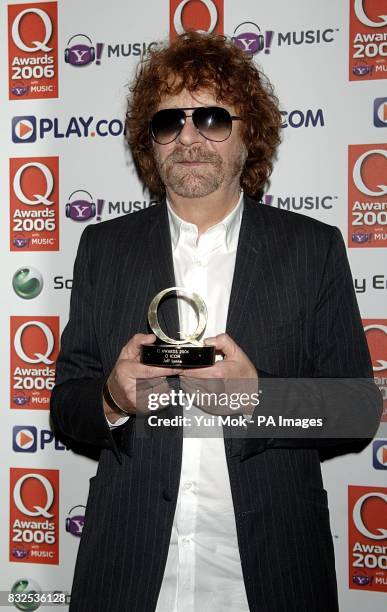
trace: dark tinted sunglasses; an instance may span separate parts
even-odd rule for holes
[[[192,117],[193,124],[199,133],[208,140],[216,142],[222,142],[229,138],[232,130],[232,122],[235,120],[240,120],[240,117],[231,115],[226,109],[220,107],[212,106],[213,107],[176,108],[159,110],[153,117],[150,122],[150,131],[153,139],[159,144],[165,145],[174,141],[178,136],[182,130],[186,122],[186,117]],[[189,115],[185,113],[189,110],[193,113]]]

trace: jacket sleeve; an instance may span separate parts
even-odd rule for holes
[[[338,228],[332,228],[332,236],[327,253],[324,270],[315,305],[313,331],[313,369],[311,379],[295,382],[293,386],[284,379],[277,380],[261,371],[262,397],[267,396],[268,402],[272,401],[285,406],[290,398],[296,398],[293,392],[295,388],[299,407],[307,409],[313,399],[314,407],[324,415],[333,415],[338,425],[338,437],[296,438],[271,438],[253,439],[254,433],[251,429],[245,448],[245,457],[270,448],[320,448],[347,445],[348,443],[369,441],[377,431],[383,408],[383,403],[380,391],[374,381],[371,361],[358,307],[344,242]],[[351,436],[343,437],[339,434],[345,427],[345,423],[349,424],[348,431],[356,431],[356,424],[359,423],[358,437]],[[362,436],[361,423],[367,423],[367,433]]]
[[[98,344],[93,321],[93,291],[90,272],[88,252],[89,235],[92,228],[88,226],[82,234],[74,266],[73,283],[70,305],[70,317],[61,337],[61,348],[56,367],[56,381],[51,397],[51,418],[55,429],[75,441],[113,450],[120,460],[120,455],[113,433],[109,427],[104,414],[102,398],[102,389],[107,377],[103,373]]]

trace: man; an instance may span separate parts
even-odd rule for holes
[[[181,36],[169,46],[156,48],[142,64],[130,94],[127,122],[128,140],[142,181],[162,203],[145,211],[85,229],[75,264],[70,319],[64,332],[52,400],[52,417],[59,430],[76,440],[102,448],[97,475],[92,480],[72,592],[71,611],[189,612],[199,610],[247,612],[331,612],[338,609],[333,553],[326,494],[322,486],[318,451],[324,439],[183,438],[183,427],[168,436],[136,437],[136,381],[147,379],[154,392],[168,391],[170,380],[186,385],[194,379],[247,379],[260,385],[264,377],[372,378],[372,370],[341,236],[337,229],[302,216],[259,205],[248,196],[258,197],[271,172],[271,161],[279,141],[281,118],[273,92],[250,58],[222,37],[192,33]],[[147,333],[147,307],[159,290],[179,285],[199,293],[207,304],[209,315],[206,335],[223,357],[212,366],[196,370],[147,366],[140,362],[141,345],[155,342],[155,336]],[[192,324],[188,310],[164,303],[163,322],[170,336]],[[355,420],[361,404],[369,409],[376,430],[380,410],[378,391],[371,381],[353,407]],[[345,387],[339,402],[348,403]]]

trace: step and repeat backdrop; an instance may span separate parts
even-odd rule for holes
[[[52,433],[49,422],[49,405],[61,332],[67,321],[74,259],[80,235],[87,224],[98,223],[154,205],[137,180],[124,139],[125,100],[134,69],[144,53],[159,41],[169,39],[189,29],[218,32],[230,38],[262,67],[274,84],[283,114],[283,141],[269,188],[261,204],[298,212],[338,226],[345,237],[359,304],[372,357],[375,378],[385,398],[384,419],[387,423],[387,7],[386,0],[277,0],[243,0],[149,0],[145,3],[62,0],[55,2],[1,2],[1,146],[0,153],[2,221],[0,225],[2,270],[0,308],[2,381],[0,389],[2,407],[0,487],[3,493],[0,509],[2,562],[0,591],[10,593],[9,609],[36,610],[40,603],[19,603],[17,595],[49,590],[57,596],[46,609],[56,609],[58,602],[68,602],[75,560],[83,526],[89,480],[96,472],[96,463],[67,449]],[[387,424],[382,425],[374,441],[363,451],[323,463],[325,484],[329,494],[341,607],[342,612],[361,612],[366,607],[376,612],[387,609]]]

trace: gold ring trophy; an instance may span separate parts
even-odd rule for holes
[[[148,365],[161,366],[173,368],[192,368],[207,367],[213,365],[215,360],[215,347],[205,345],[199,339],[205,330],[207,322],[207,308],[203,299],[196,293],[181,287],[170,287],[159,292],[153,299],[149,306],[148,313],[148,321],[151,329],[161,343],[150,345],[143,344],[141,348],[141,362]],[[194,332],[189,334],[180,333],[181,339],[171,338],[161,329],[158,318],[158,309],[161,301],[170,293],[182,293],[194,305],[197,316],[197,326]]]

